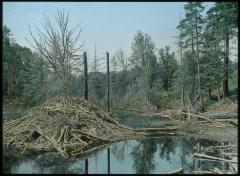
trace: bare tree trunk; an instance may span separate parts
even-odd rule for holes
[[[67,79],[67,83],[68,89],[66,90],[68,90],[67,94],[69,95],[67,96],[71,96],[71,92],[70,83],[71,76],[70,67],[70,62],[68,58],[68,63],[67,68],[68,66],[67,74],[68,72]]]
[[[193,32],[191,38],[192,53],[192,62],[193,76],[192,92],[192,94],[191,98],[192,102],[194,101],[195,93],[195,58],[194,60],[195,56],[194,50],[193,37]]]
[[[184,100],[185,93],[184,90],[184,78],[185,80],[184,76],[183,63],[182,58],[182,43],[180,47],[181,47],[180,49],[181,55],[180,61],[181,59],[181,65],[182,79],[182,98],[181,96],[182,102],[181,100],[182,108],[182,112],[183,110],[185,105]]]
[[[12,96],[13,85],[14,73],[14,69],[12,65],[10,65],[10,67],[8,75],[8,97],[11,98]]]
[[[209,99],[211,99],[211,87],[210,89],[209,87],[208,92]]]
[[[64,87],[64,91],[63,89],[64,93],[64,96],[68,96],[68,87],[67,83],[68,85],[67,80],[67,73],[65,69],[63,71],[63,78],[62,76]]]
[[[87,59],[86,50],[83,54],[84,64],[84,96],[85,100],[88,100],[88,72],[87,63]]]
[[[150,74],[148,73],[150,73],[149,68],[150,63],[149,62],[149,58],[147,57],[146,56],[147,60],[147,92],[146,90],[147,94],[147,102],[148,116],[146,123],[147,126],[149,123],[149,102],[150,104],[149,100],[150,102],[149,95],[150,88],[149,83],[149,78]]]
[[[200,102],[202,102],[201,86],[201,83],[200,70],[199,55],[199,49],[198,34],[198,28],[197,30],[198,26],[197,21],[196,19],[196,38],[197,44],[196,42],[197,52],[196,50],[197,54],[197,61],[198,75],[198,86],[199,92]]]
[[[44,86],[44,82],[43,67],[43,58],[41,54],[40,56],[40,79],[41,93],[41,100],[43,101],[45,98],[46,94]]]
[[[108,114],[110,111],[110,98],[109,100],[110,96],[110,91],[109,93],[110,89],[110,80],[109,65],[109,54],[110,53],[106,52],[107,64],[107,102]]]
[[[223,88],[223,97],[226,98],[229,94],[228,79],[228,73],[229,57],[229,34],[226,34],[225,43],[225,50],[224,65],[224,73]]]
[[[219,86],[217,86],[218,94],[218,101],[222,100],[221,99],[220,90]]]
[[[169,73],[168,71],[167,78],[167,86],[166,89],[168,93],[169,87]]]

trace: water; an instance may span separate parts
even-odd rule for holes
[[[203,170],[209,170],[214,168],[218,168],[225,173],[237,173],[237,164],[204,160],[200,160],[192,158],[192,153],[196,152],[201,153],[201,151],[195,151],[197,150],[201,150],[205,147],[219,145],[230,145],[226,142],[217,142],[186,137],[176,137],[144,138],[123,141],[110,145],[110,173],[115,174],[136,174],[140,173],[151,174],[163,174],[167,172],[175,170],[179,168],[184,168],[183,173],[191,173],[191,171],[201,168]],[[4,173],[81,173],[85,173],[85,160],[82,158],[66,160],[61,158],[41,157],[38,159],[31,159],[20,156],[13,156],[8,153],[3,153],[3,169]],[[106,174],[108,170],[107,153],[107,148],[106,148],[88,157],[88,174]],[[223,155],[219,152],[215,152],[210,155],[223,158]],[[225,157],[227,159],[237,160],[237,156],[229,158]]]

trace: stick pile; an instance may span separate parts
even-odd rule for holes
[[[112,142],[128,138],[136,133],[133,129],[121,125],[108,114],[103,111],[99,108],[90,104],[89,102],[78,98],[55,97],[38,107],[31,109],[25,117],[16,120],[7,122],[3,124],[3,148],[17,148],[23,153],[27,150],[46,151],[44,152],[57,151],[64,157],[75,156],[80,156],[87,155],[103,147]]]

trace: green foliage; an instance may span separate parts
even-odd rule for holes
[[[216,33],[217,33],[219,38],[224,40],[226,33],[230,35],[231,36],[237,35],[238,18],[237,14],[238,10],[237,2],[217,2],[214,7],[210,8],[208,12],[207,13],[213,18],[210,22],[209,20],[210,25],[215,26],[216,26]]]
[[[189,2],[184,6],[185,14],[177,27],[179,31],[178,44],[181,51],[181,63],[177,62],[178,56],[167,46],[163,48],[157,49],[150,35],[139,31],[135,34],[132,44],[131,58],[125,56],[123,50],[119,49],[113,56],[110,77],[111,89],[110,87],[111,106],[134,109],[146,109],[148,97],[151,105],[157,106],[158,109],[169,108],[174,108],[178,106],[182,97],[187,103],[187,96],[196,97],[196,93],[199,87],[204,96],[210,91],[215,92],[222,87],[224,76],[226,53],[223,43],[227,35],[234,37],[237,33],[237,2],[221,2],[217,3],[204,14],[204,8],[201,2]],[[2,90],[4,99],[7,99],[11,101],[18,100],[25,106],[31,107],[40,104],[44,100],[57,95],[64,95],[64,82],[49,64],[42,57],[28,49],[17,44],[14,40],[9,29],[3,25],[3,85]],[[99,72],[96,67],[96,72],[92,71],[88,72],[88,80],[89,100],[94,103],[106,107],[107,105],[107,76],[106,72]],[[69,96],[83,96],[84,90],[83,74],[69,74]],[[229,61],[229,68],[228,66],[230,97],[236,101],[238,73],[237,70],[237,63]],[[209,98],[211,99],[195,105],[204,108],[210,106],[216,100],[216,94]],[[198,83],[198,65],[201,80],[201,84]]]
[[[174,108],[175,102],[176,104],[176,99],[172,93],[173,92],[168,92],[162,88],[163,89],[161,89],[154,88],[150,90],[150,101],[153,105],[157,106],[157,110],[164,109],[170,109]]]
[[[36,53],[32,53],[32,51],[26,47],[22,47],[14,42],[10,35],[10,31],[5,25],[3,28],[3,72],[3,96],[7,98],[13,99],[20,98],[25,106],[31,106],[36,105],[42,101],[42,95],[43,93],[41,87],[41,76],[39,72],[42,69],[43,77],[47,77],[48,71],[42,67],[41,69],[40,58]]]
[[[170,53],[170,47],[168,46],[166,46],[164,50],[164,48],[159,49],[159,55],[158,59],[159,67],[160,77],[163,83],[163,88],[168,91],[171,86],[172,88],[173,82],[173,78],[175,70],[176,72],[177,66],[177,62],[175,58],[175,53]]]
[[[192,46],[192,38],[194,41],[193,40],[194,44],[196,39],[195,37],[193,39],[193,36],[198,36],[201,35],[202,30],[204,21],[202,15],[202,13],[204,9],[201,2],[190,2],[185,5],[184,6],[185,14],[185,18],[181,20],[178,26],[177,25],[177,29],[179,29],[180,33],[180,37],[183,42],[182,41],[184,49],[185,48],[188,48]],[[194,55],[194,53],[191,54]]]
[[[134,38],[134,40],[132,44],[132,56],[130,60],[130,62],[138,68],[141,72],[140,76],[144,79],[146,88],[148,86],[151,88],[153,82],[155,77],[155,73],[154,72],[158,69],[156,68],[157,64],[156,57],[154,53],[155,51],[155,45],[152,40],[150,35],[142,33],[141,31],[137,31],[137,33]]]

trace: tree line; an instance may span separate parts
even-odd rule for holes
[[[194,105],[203,103],[204,99],[213,97],[215,91],[218,99],[225,98],[230,95],[229,86],[229,77],[237,72],[236,64],[229,59],[230,53],[230,41],[237,37],[237,2],[218,2],[207,11],[201,2],[188,2],[184,7],[184,14],[177,27],[179,34],[177,37],[178,53],[172,52],[170,46],[157,49],[150,35],[138,30],[132,41],[131,55],[127,57],[122,49],[112,54],[111,61],[110,84],[111,82],[111,101],[112,107],[141,107],[145,106],[147,102],[155,106],[159,109],[180,104],[183,108],[188,104]],[[31,44],[36,52],[32,52],[29,48],[23,47],[17,44],[14,40],[9,29],[4,25],[3,30],[3,97],[9,99],[18,99],[26,105],[33,106],[40,104],[45,100],[57,95],[72,96],[83,96],[83,89],[82,58],[81,54],[84,44],[80,39],[81,30],[79,26],[69,26],[69,13],[57,10],[55,25],[45,16],[43,29],[36,27],[34,31],[30,30],[31,38]],[[89,100],[102,106],[106,105],[106,82],[107,74],[98,70],[97,58],[95,53],[93,69],[89,71]]]

